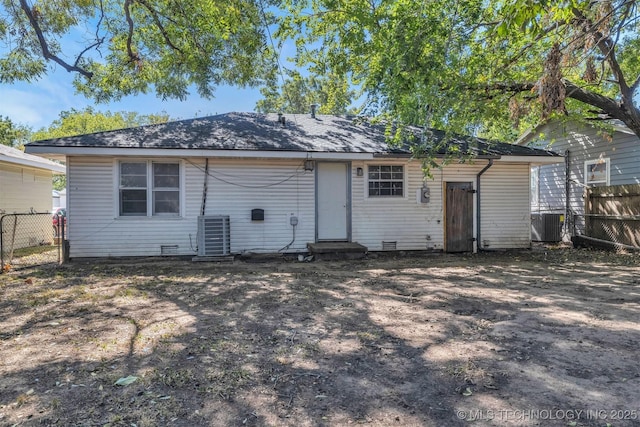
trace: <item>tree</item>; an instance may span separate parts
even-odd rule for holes
[[[398,122],[444,128],[453,131],[512,140],[523,128],[532,126],[556,114],[591,119],[615,118],[622,121],[640,137],[640,112],[637,101],[640,72],[640,15],[636,0],[525,0],[489,2],[482,0],[436,0],[428,2],[413,0],[358,0],[346,2],[331,0],[289,0],[287,4],[288,14],[281,24],[278,36],[296,38],[298,49],[297,62],[321,71],[328,67],[338,74],[346,75],[368,95],[368,111],[382,113]]]
[[[58,118],[47,128],[42,128],[32,133],[31,140],[38,140],[56,138],[121,129],[138,126],[167,122],[170,117],[166,114],[140,115],[134,112],[119,112],[113,113],[109,111],[103,112],[99,112],[90,107],[79,111],[74,109],[60,112]]]
[[[29,128],[23,125],[14,124],[9,117],[0,116],[0,144],[12,147],[20,147],[28,140],[30,132]]]
[[[74,109],[67,111],[62,111],[57,119],[47,128],[42,128],[31,134],[31,141],[55,138],[106,131],[121,129],[125,128],[166,122],[171,118],[166,114],[140,115],[134,112],[119,112],[113,113],[109,111],[103,112],[97,112],[90,107],[79,111]],[[66,187],[66,175],[54,175],[53,180],[53,189],[60,190]]]
[[[273,77],[274,63],[272,50],[266,41],[265,30],[274,17],[266,11],[270,1],[236,0],[232,1],[170,0],[63,0],[59,1],[31,0],[3,0],[0,4],[0,42],[4,48],[0,53],[0,83],[35,80],[46,74],[50,67],[57,66],[75,74],[75,85],[80,92],[99,101],[117,99],[123,96],[153,90],[162,98],[184,98],[192,84],[201,96],[212,97],[216,85],[224,83],[239,85],[253,85]],[[70,46],[78,46],[77,50],[71,51]]]
[[[263,98],[256,103],[256,111],[264,113],[274,112],[293,113],[307,113],[312,105],[318,105],[318,113],[339,115],[354,112],[349,110],[355,93],[349,86],[348,81],[335,75],[324,77],[309,76],[305,77],[296,71],[288,71],[288,76],[280,87],[275,82],[260,89]]]

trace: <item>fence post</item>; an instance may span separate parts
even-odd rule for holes
[[[4,222],[5,215],[1,215],[3,216],[0,216],[0,273],[4,272],[5,267],[4,256],[4,229],[3,231],[4,226],[3,222]]]
[[[60,234],[62,253],[61,263],[65,263],[69,261],[68,240],[67,242],[66,236],[65,221],[65,217],[59,216],[58,226],[60,227]]]

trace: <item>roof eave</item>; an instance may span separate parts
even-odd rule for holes
[[[564,157],[560,155],[535,155],[527,156],[523,155],[515,156],[506,155],[501,157],[498,161],[500,162],[523,163],[528,163],[532,165],[540,165],[561,163],[564,161]]]
[[[25,159],[2,155],[0,155],[0,162],[23,166],[37,169],[50,171],[56,174],[66,174],[66,169],[64,165],[51,164],[43,162],[39,162],[35,160]]]
[[[59,158],[59,156],[135,157],[166,157],[185,158],[189,157],[202,158],[257,158],[282,159],[349,160],[364,160],[373,158],[374,153],[362,152],[332,152],[310,151],[266,150],[249,150],[229,149],[225,150],[213,149],[156,148],[125,148],[103,147],[68,147],[33,145],[26,146],[28,153],[53,158]]]

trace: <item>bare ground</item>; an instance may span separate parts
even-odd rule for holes
[[[281,426],[366,425],[483,426],[549,425],[554,426],[640,426],[640,315],[640,271],[639,256],[554,248],[513,253],[469,256],[380,256],[358,261],[300,263],[281,259],[261,263],[241,262],[222,264],[194,263],[179,260],[72,263],[59,268],[41,267],[0,275],[0,425],[148,426],[273,425]],[[119,379],[132,376],[130,385],[114,385]]]

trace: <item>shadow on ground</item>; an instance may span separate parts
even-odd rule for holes
[[[73,263],[60,268],[41,268],[4,275],[0,291],[0,423],[10,425],[78,425],[145,426],[270,425],[313,426],[359,424],[382,425],[525,425],[628,426],[640,424],[640,369],[637,364],[638,318],[640,311],[640,270],[637,256],[563,250],[470,256],[431,256],[381,257],[351,262],[195,264],[181,260],[109,263]],[[134,376],[130,385],[114,385],[118,379]]]

